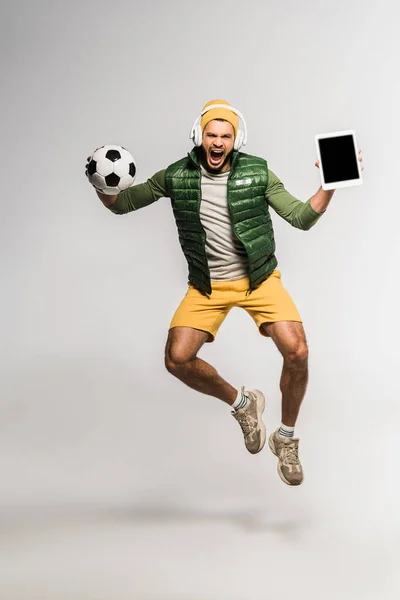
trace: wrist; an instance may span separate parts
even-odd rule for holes
[[[335,191],[336,190],[323,190],[321,186],[316,194],[311,198],[310,203],[313,209],[317,212],[321,214],[326,211],[330,201]]]

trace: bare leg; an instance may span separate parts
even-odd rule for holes
[[[306,392],[308,380],[308,348],[302,323],[285,321],[267,324],[265,322],[261,327],[273,340],[283,357],[283,367],[280,382],[280,387],[282,394],[282,422],[289,427],[294,427],[297,420],[301,404]]]
[[[165,351],[165,365],[168,371],[188,386],[197,391],[217,398],[232,406],[239,392],[222,378],[217,372],[215,368],[203,360],[197,357],[197,353],[207,340],[209,333],[188,327],[174,327],[169,332],[168,338]]]

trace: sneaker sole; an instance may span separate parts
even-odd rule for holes
[[[264,447],[266,440],[266,427],[262,419],[262,415],[265,409],[265,397],[263,393],[259,390],[253,390],[253,392],[257,397],[257,419],[260,425],[260,444],[259,448],[255,451],[251,452],[253,454],[259,453]]]
[[[282,472],[278,459],[278,463],[277,470],[279,475],[282,481],[286,484],[290,486],[297,486],[303,483],[304,479],[304,474],[302,480],[299,482],[294,484],[289,482],[284,476],[283,472]],[[273,440],[274,432],[269,438],[268,444],[272,452],[275,456],[279,458],[275,447],[274,438]]]

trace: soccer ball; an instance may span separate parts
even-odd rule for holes
[[[134,160],[130,153],[123,147],[116,145],[104,145],[96,150],[93,154],[87,166],[87,175],[90,182],[96,190],[104,194],[109,195],[119,194],[122,191],[132,186],[135,178],[136,168]]]

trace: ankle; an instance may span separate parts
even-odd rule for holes
[[[244,385],[237,393],[237,395],[234,401],[232,405],[231,403],[231,408],[235,411],[237,411],[246,407],[249,401],[248,397],[244,392]]]
[[[279,437],[283,439],[289,439],[294,437],[294,425],[293,427],[285,425],[282,422],[278,432]]]

